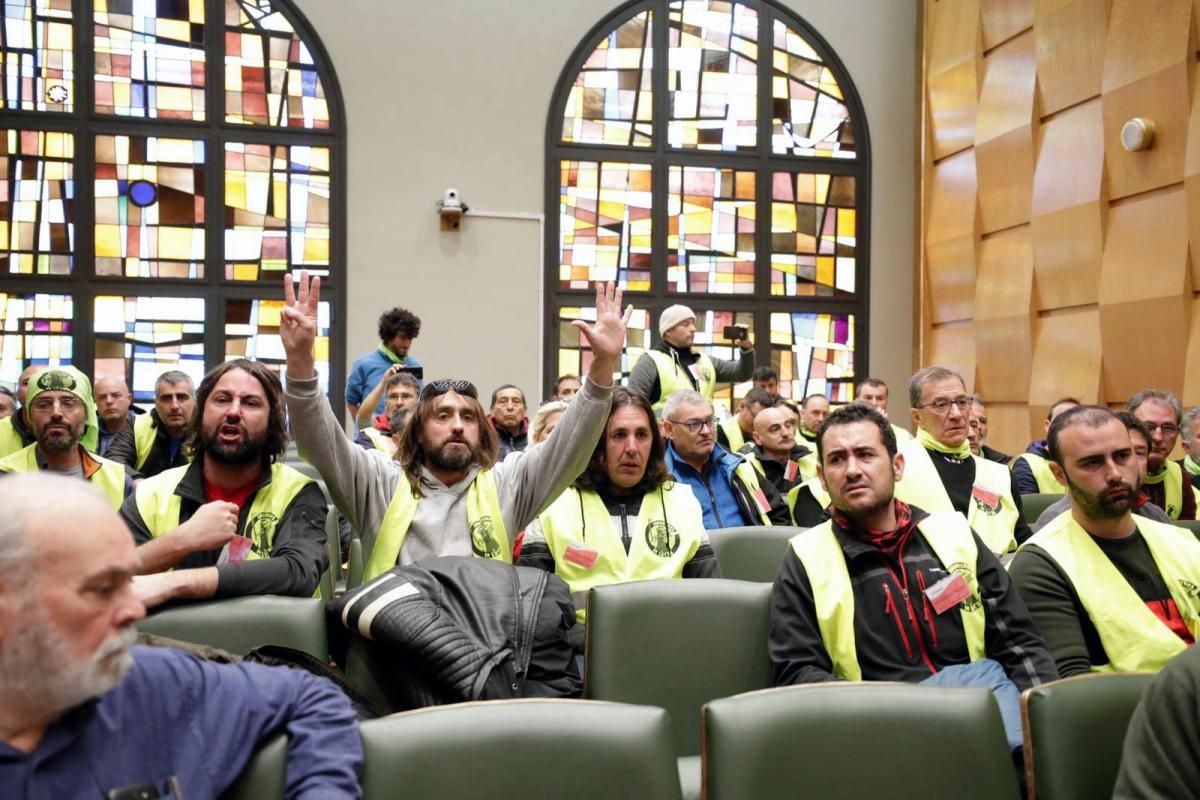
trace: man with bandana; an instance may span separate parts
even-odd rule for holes
[[[32,375],[27,386],[23,411],[35,438],[35,443],[0,459],[0,473],[20,473],[46,471],[77,477],[89,481],[102,491],[114,508],[119,508],[132,486],[122,466],[95,454],[99,433],[96,410],[90,382],[86,376],[74,367],[62,366],[41,369]]]

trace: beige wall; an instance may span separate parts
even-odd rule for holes
[[[349,213],[348,360],[376,346],[375,322],[381,310],[398,303],[421,315],[424,329],[414,351],[432,376],[469,375],[485,393],[504,381],[518,383],[532,396],[539,395],[541,342],[539,230],[537,222],[467,218],[460,233],[441,233],[433,206],[447,187],[456,187],[470,207],[491,211],[539,214],[543,212],[544,130],[553,86],[569,55],[591,27],[619,4],[606,0],[460,0],[451,4],[400,0],[295,0],[319,33],[337,70],[346,104],[349,134]],[[867,110],[873,149],[871,371],[898,385],[908,376],[911,364],[916,21],[914,0],[791,0],[787,5],[821,32],[847,65]]]

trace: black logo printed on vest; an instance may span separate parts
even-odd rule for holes
[[[483,516],[470,524],[471,547],[475,555],[482,558],[497,558],[502,551],[499,543],[493,534],[493,523],[490,516]]]
[[[277,516],[269,512],[261,512],[248,520],[245,531],[247,538],[251,539],[253,551],[265,557],[269,556],[274,532],[279,520]]]
[[[960,574],[970,587],[974,577],[974,573],[970,566],[964,562],[956,562],[948,566],[949,572]],[[976,611],[982,608],[982,604],[978,595],[973,592],[959,604],[959,608],[963,611],[970,612]]]
[[[662,558],[669,558],[678,551],[680,544],[680,538],[675,527],[662,520],[652,520],[647,525],[644,533],[646,545],[654,554]]]
[[[39,376],[37,383],[38,388],[43,391],[63,391],[74,392],[77,386],[75,378],[65,371],[57,370],[48,370]]]

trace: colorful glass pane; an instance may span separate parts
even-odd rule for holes
[[[647,147],[652,144],[652,12],[646,10],[625,22],[610,32],[599,44],[583,65],[568,93],[562,131],[562,141],[585,144],[603,144]]]
[[[717,294],[753,294],[755,289],[755,172],[705,167],[674,167],[669,168],[668,221],[668,290],[678,292]]]
[[[73,349],[72,330],[74,311],[72,296],[40,293],[18,294],[0,292],[0,380],[13,389],[24,368],[32,364],[55,366],[71,363]]]
[[[279,332],[283,300],[230,299],[225,302],[225,359],[245,358],[263,363],[279,372],[282,380],[286,378],[286,358]],[[329,383],[329,351],[331,310],[329,302],[320,302],[318,310],[318,329],[314,348],[317,372],[322,391],[327,391]]]
[[[271,0],[225,0],[225,95],[227,122],[327,130],[330,126],[328,101],[311,52],[290,23]]]
[[[310,274],[328,275],[330,262],[330,148],[323,147],[232,143],[225,144],[225,278],[234,281],[254,281],[270,279],[286,270],[307,269]]]
[[[706,150],[735,151],[755,148],[757,144],[757,110],[758,12],[742,3],[719,0],[678,0],[669,4],[667,77],[669,93],[668,141],[671,147]]]
[[[125,378],[137,402],[153,402],[157,377],[168,370],[182,370],[198,385],[206,370],[204,354],[205,302],[202,297],[118,296],[99,295],[95,298],[93,323],[95,350],[94,379],[108,376]]]
[[[777,296],[800,296],[851,297],[856,291],[856,254],[857,228],[855,180],[854,176],[836,176],[825,174],[775,172],[772,186],[772,213],[771,294]]]
[[[592,353],[586,339],[582,337],[578,329],[570,323],[574,320],[583,320],[593,324],[596,320],[595,307],[562,307],[558,313],[558,341],[556,374],[571,374],[582,376],[586,374],[592,362]],[[620,358],[619,372],[614,373],[614,381],[626,381],[637,359],[651,346],[651,316],[645,309],[635,307],[627,328],[626,343]]]
[[[752,338],[754,330],[754,313],[749,311],[741,312],[711,310],[697,310],[696,329],[693,346],[714,358],[729,361],[737,361],[740,357],[740,349],[723,335],[726,326],[743,326],[747,328]],[[717,415],[724,418],[736,410],[736,403],[754,386],[751,380],[733,384],[721,383],[716,386],[713,405]]]
[[[854,398],[855,367],[854,362],[855,340],[855,319],[853,315],[795,312],[791,313],[771,313],[770,318],[770,340],[772,364],[779,373],[781,395],[799,400],[813,394],[823,394],[833,403],[851,402]]]
[[[69,112],[74,111],[73,0],[4,0],[0,5],[0,104],[10,110]]]
[[[651,287],[651,166],[647,164],[613,163],[588,161],[562,161],[560,188],[559,276],[561,288],[591,288],[595,282],[613,281],[628,291],[649,291]]]
[[[204,277],[205,235],[204,225],[205,147],[204,141],[140,136],[97,136],[95,170],[95,265],[97,274],[141,278],[200,278]]]
[[[772,139],[773,152],[777,154],[847,158],[856,158],[853,126],[841,90],[832,71],[802,36],[780,21],[774,21],[773,42],[772,100],[773,104]]]
[[[94,0],[95,109],[99,114],[201,121],[205,119],[205,0]]]
[[[10,129],[0,132],[0,272],[27,274],[69,274],[73,269],[75,187],[73,177],[74,137],[69,133]]]

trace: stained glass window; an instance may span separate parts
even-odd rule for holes
[[[755,289],[755,172],[748,170],[672,166],[669,171],[668,220],[668,287],[670,291],[706,294],[753,294]]]
[[[70,112],[74,110],[74,35],[72,26],[73,0],[4,0],[0,7],[0,93],[3,99],[3,107],[10,110]]]
[[[72,323],[74,316],[73,299],[71,295],[37,293],[23,295],[0,292],[0,381],[14,387],[24,367],[31,365],[57,366],[71,363],[73,354]]]
[[[773,57],[772,98],[773,102],[772,141],[774,153],[843,158],[855,157],[853,128],[849,112],[833,70],[801,35],[777,19],[773,26]]]
[[[740,349],[724,336],[724,331],[727,326],[745,326],[753,337],[754,330],[754,313],[711,309],[697,313],[694,349],[703,351],[711,357],[727,361],[737,361],[740,357]],[[734,384],[719,384],[714,396],[714,405],[719,415],[724,416],[736,410],[736,403],[752,386],[752,382],[748,380]]]
[[[205,24],[205,0],[94,0],[95,108],[97,113],[124,116],[203,121],[205,117],[205,52],[203,48]]]
[[[279,332],[283,301],[269,300],[231,299],[225,302],[225,359],[246,358],[267,364],[285,376],[285,354]],[[318,329],[314,347],[317,374],[322,388],[328,390],[330,367],[329,353],[331,312],[329,303],[322,301],[318,309]]]
[[[97,136],[95,167],[95,268],[98,275],[150,278],[202,278],[204,274],[205,240],[204,220],[205,142],[197,140],[139,136]]]
[[[558,334],[558,345],[555,375],[567,374],[584,375],[590,367],[593,353],[577,328],[570,323],[574,320],[583,320],[592,324],[596,321],[595,308],[590,305],[560,308],[557,312],[556,319]],[[626,380],[638,358],[651,346],[651,316],[646,310],[635,306],[628,326],[625,347],[620,357],[619,374],[614,374],[614,380]]]
[[[855,293],[857,221],[854,177],[823,174],[775,172],[772,183],[771,270],[771,294],[787,296],[851,296]]]
[[[321,147],[264,145],[230,142],[225,145],[225,243],[226,279],[238,281],[262,280],[290,269],[307,269],[310,274],[328,274],[330,259],[330,149]]]
[[[71,133],[8,129],[0,132],[0,182],[3,210],[0,216],[0,258],[7,262],[2,272],[45,275],[64,275],[72,272],[73,258],[75,181],[73,175],[74,139]]]
[[[652,12],[644,12],[636,15],[612,31],[598,44],[581,69],[568,95],[562,129],[562,141],[592,144],[608,144],[647,147],[653,143],[651,121],[653,117],[651,75],[653,63],[652,38]]]
[[[226,121],[233,123],[323,129],[330,128],[330,115],[324,87],[309,47],[301,38],[273,0],[225,0],[225,87]]]
[[[648,291],[651,287],[650,269],[651,255],[651,200],[652,174],[650,165],[644,164],[563,161],[560,166],[560,284],[565,288],[590,288],[597,282],[614,281],[629,291]]]
[[[812,394],[824,394],[833,403],[853,401],[855,367],[854,358],[855,340],[853,315],[794,312],[790,313],[772,313],[770,319],[771,361],[779,374],[781,395],[799,400]]]
[[[93,322],[95,341],[94,376],[98,378],[108,376],[125,378],[137,402],[153,402],[156,378],[167,370],[179,370],[188,374],[197,385],[206,371],[204,345],[205,298],[199,297],[114,296],[101,295],[95,298]]]

